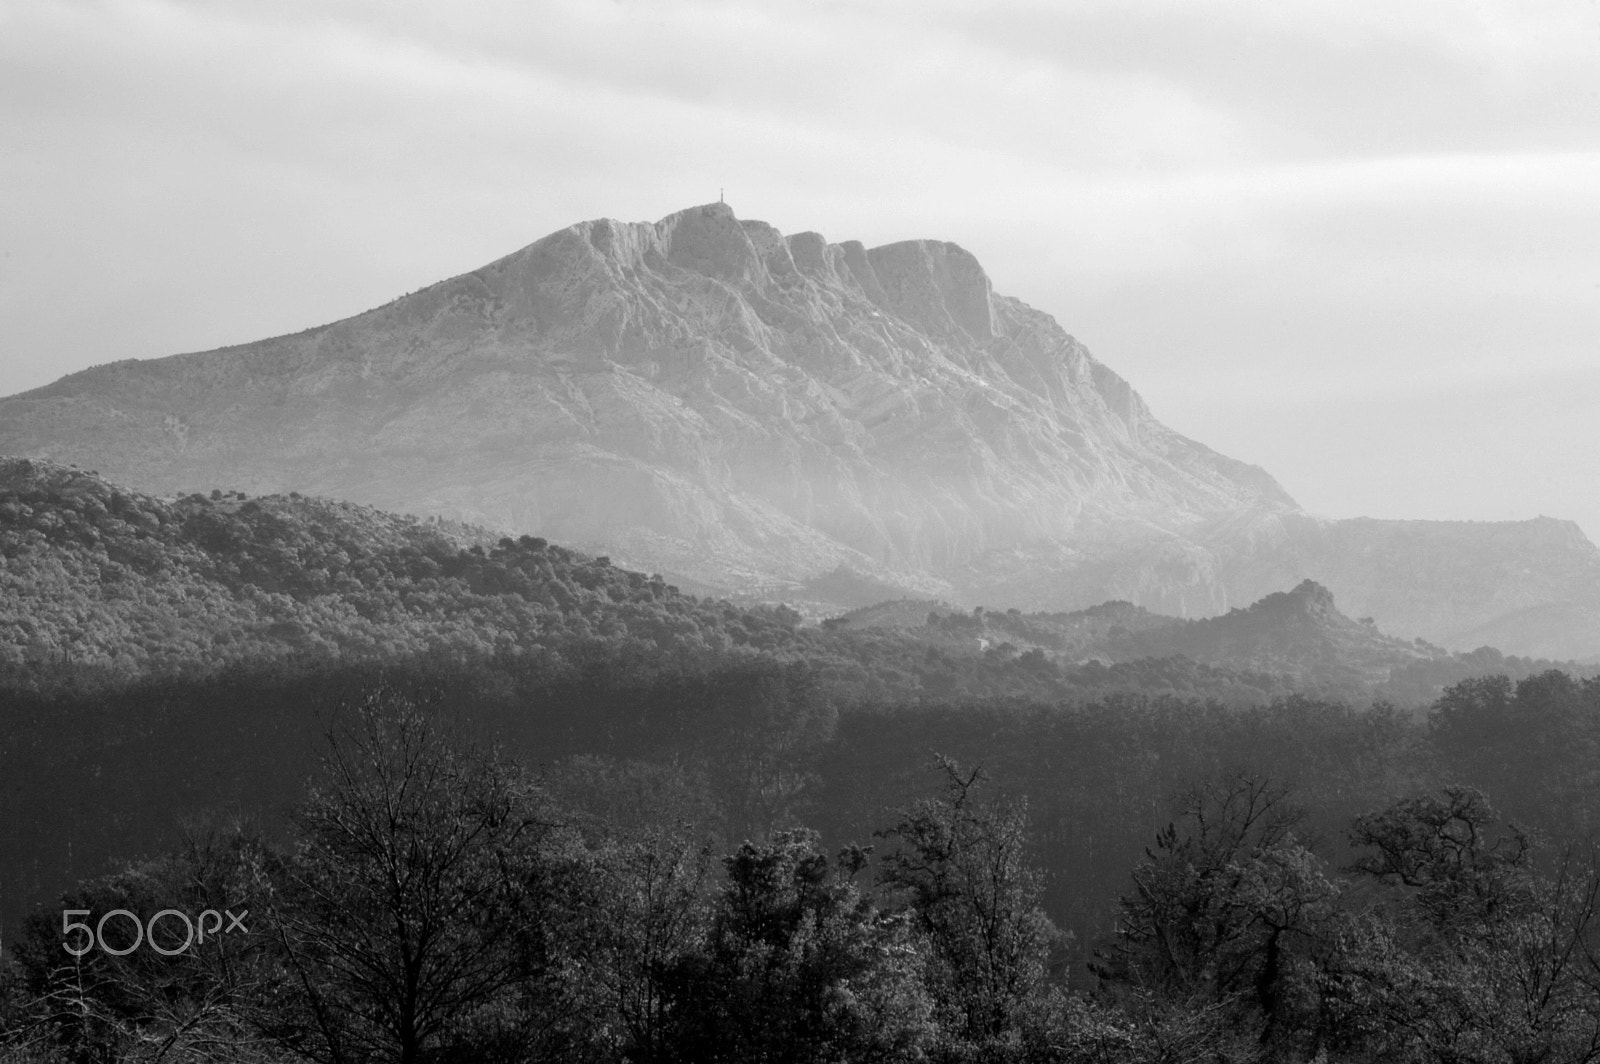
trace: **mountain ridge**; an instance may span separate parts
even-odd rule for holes
[[[904,600],[865,607],[824,624],[843,629],[891,628],[934,645],[961,646],[975,641],[984,652],[1017,654],[1036,649],[1077,665],[1129,666],[1152,661],[1180,659],[1240,673],[1281,676],[1309,688],[1334,684],[1344,690],[1402,691],[1396,677],[1457,666],[1462,657],[1421,640],[1407,640],[1383,633],[1370,619],[1356,621],[1341,612],[1330,589],[1307,579],[1291,589],[1271,592],[1253,603],[1214,617],[1187,619],[1157,614],[1125,601],[1112,601],[1069,613],[1024,613],[1017,609],[961,611],[944,604]],[[1493,648],[1484,648],[1486,660],[1505,661]]]
[[[1044,313],[996,292],[976,257],[950,242],[910,239],[872,248],[740,219],[721,203],[689,208],[655,222],[580,221],[486,265],[349,318],[269,340],[155,360],[113,362],[0,401],[0,452],[103,469],[120,481],[159,493],[223,486],[264,493],[294,490],[551,538],[718,593],[791,601],[813,615],[862,604],[881,589],[962,602],[1063,609],[1121,597],[1185,617],[1213,614],[1310,577],[1392,629],[1449,642],[1491,625],[1521,652],[1553,639],[1546,621],[1518,626],[1517,616],[1560,602],[1580,621],[1600,607],[1600,553],[1583,538],[1546,548],[1542,527],[1471,530],[1325,521],[1305,514],[1265,470],[1222,455],[1161,425],[1131,386]],[[1600,620],[1561,645],[1600,655]]]
[[[21,431],[0,429],[0,451],[96,465],[155,490],[175,490],[209,478],[257,492],[295,488],[394,507],[402,494],[385,476],[432,488],[405,506],[580,542],[621,538],[644,556],[677,547],[709,551],[714,565],[679,565],[698,578],[749,567],[789,581],[840,565],[921,580],[957,556],[1019,539],[1061,536],[1103,512],[1169,523],[1171,511],[1294,505],[1270,477],[1160,427],[1134,390],[1044,315],[994,292],[975,258],[947,242],[905,241],[871,249],[741,221],[722,204],[683,210],[653,225],[605,220],[575,224],[495,262],[346,320],[267,341],[151,362],[118,362],[5,401],[10,425],[48,420],[55,433],[46,446],[16,447]],[[497,468],[477,471],[471,491],[428,469],[465,449],[477,456],[531,446],[508,483],[496,484]],[[776,534],[788,538],[785,551],[762,553],[759,541]],[[1050,439],[1064,433],[1089,438],[1090,448]],[[338,474],[366,458],[366,478]],[[762,419],[782,421],[785,432],[763,431]],[[499,400],[509,391],[523,402],[520,411]],[[426,403],[403,392],[425,385]]]

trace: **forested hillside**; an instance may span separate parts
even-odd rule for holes
[[[643,638],[665,652],[724,647],[731,638],[725,609],[681,595],[660,581],[531,538],[495,540],[482,530],[391,515],[347,504],[288,495],[251,499],[235,491],[162,500],[117,489],[90,473],[23,460],[0,463],[0,551],[5,559],[0,614],[0,661],[19,666],[63,661],[113,678],[210,671],[225,664],[302,657],[382,658],[432,651],[518,654],[586,637]],[[799,619],[786,611],[739,610],[744,635],[759,646],[773,642]]]
[[[683,594],[663,581],[532,537],[505,538],[468,526],[421,521],[348,504],[291,495],[254,498],[218,491],[163,500],[118,488],[89,472],[25,460],[2,460],[0,468],[0,661],[17,687],[61,682],[121,684],[158,677],[208,675],[223,667],[395,661],[423,654],[558,663],[594,644],[709,664],[728,654],[754,653],[804,663],[840,697],[909,698],[972,696],[1079,697],[1127,690],[1259,703],[1294,692],[1359,701],[1376,697],[1414,706],[1435,697],[1446,684],[1491,670],[1524,676],[1552,665],[1483,652],[1461,656],[1391,638],[1339,615],[1325,591],[1310,584],[1221,618],[1185,623],[1117,603],[1067,615],[936,611],[918,628],[857,624],[850,616],[815,628],[786,606],[736,606]]]

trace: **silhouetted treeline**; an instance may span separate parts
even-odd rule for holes
[[[797,822],[796,802],[830,806],[820,790],[849,770],[801,752],[846,748],[829,729],[863,728],[850,739],[874,742],[896,713],[852,709],[835,721],[804,683],[776,671],[735,684],[765,691],[740,719],[773,755],[764,761],[736,738],[716,751],[729,765],[687,759],[688,745],[655,762],[595,754],[569,756],[537,773],[476,741],[440,702],[380,679],[343,696],[318,748],[317,769],[274,834],[225,818],[191,820],[163,854],[86,881],[28,919],[0,970],[0,1054],[21,1064],[91,1061],[536,1061],[734,1062],[1585,1061],[1600,1057],[1599,879],[1591,856],[1506,824],[1478,789],[1387,777],[1395,714],[1297,702],[1250,714],[1176,703],[1061,709],[1005,705],[933,716],[916,743],[972,745],[977,721],[1007,758],[988,771],[907,750],[904,776],[874,782],[907,795],[885,808],[869,831],[837,844]],[[1115,768],[1140,750],[1143,727],[1174,733],[1145,754],[1201,773],[1144,808],[1138,789],[1116,797],[1143,844],[1116,868],[1106,924],[1092,935],[1093,979],[1072,981],[1081,951],[1051,915],[1046,893],[1058,859],[1040,831],[1053,820],[1039,768],[1088,789],[1114,788]],[[1439,742],[1468,714],[1557,712],[1558,726],[1593,727],[1597,687],[1552,677],[1457,692],[1428,725]],[[1222,745],[1243,739],[1288,757],[1277,780],[1249,770]],[[1066,761],[1028,764],[1020,744],[1083,748]],[[760,820],[759,832],[735,842],[731,809]],[[830,804],[864,809],[890,797],[855,794]],[[1108,831],[1086,805],[1077,831]],[[1158,770],[1136,784],[1159,789],[1167,780]],[[1144,719],[1120,738],[1112,720]],[[1338,821],[1337,846],[1316,824]],[[1386,785],[1409,794],[1372,802]],[[1183,738],[1209,746],[1196,761]]]
[[[888,813],[916,797],[927,761],[937,752],[986,767],[1001,789],[1033,803],[1033,850],[1047,871],[1041,899],[1052,918],[1072,933],[1080,962],[1113,918],[1118,883],[1166,816],[1170,797],[1190,782],[1228,771],[1250,771],[1292,781],[1312,815],[1307,828],[1336,847],[1349,817],[1431,786],[1460,783],[1482,787],[1511,818],[1558,840],[1584,838],[1596,823],[1595,749],[1600,736],[1596,683],[1551,672],[1519,681],[1480,678],[1451,688],[1427,714],[1294,697],[1237,709],[1216,701],[1128,695],[1066,703],[1032,699],[846,700],[808,663],[755,654],[715,661],[663,656],[626,645],[595,643],[553,665],[512,657],[472,661],[439,654],[384,669],[323,662],[301,668],[235,669],[200,678],[148,680],[130,686],[5,691],[6,741],[0,749],[0,929],[8,939],[22,913],[109,864],[169,846],[182,816],[198,810],[248,811],[270,831],[299,794],[322,731],[337,706],[381,679],[436,703],[440,711],[528,763],[558,769],[586,756],[668,773],[686,802],[716,811],[696,817],[728,845],[797,824],[813,826],[834,846],[871,833]]]

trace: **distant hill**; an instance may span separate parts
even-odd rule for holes
[[[1230,584],[1249,602],[1308,576],[1332,590],[1348,614],[1373,617],[1384,631],[1427,640],[1460,651],[1488,645],[1530,656],[1600,660],[1600,552],[1574,522],[1542,517],[1521,521],[1438,521],[1354,519],[1322,523],[1300,515],[1285,515],[1262,523],[1248,536],[1222,536],[1231,546],[1217,548]],[[1563,615],[1566,623],[1557,629],[1545,619],[1551,611]]]
[[[0,460],[0,667],[21,683],[71,675],[119,684],[149,677],[210,675],[225,667],[317,662],[401,662],[427,655],[556,670],[599,649],[638,661],[699,668],[754,655],[805,666],[839,698],[881,700],[1005,696],[1067,700],[1121,690],[1256,703],[1297,692],[1360,702],[1376,695],[1421,703],[1458,678],[1495,670],[1523,676],[1540,665],[1491,652],[1471,659],[1388,637],[1339,613],[1326,589],[1309,582],[1222,617],[1187,621],[1116,601],[1067,615],[956,609],[937,602],[903,600],[861,609],[815,626],[784,606],[745,606],[685,594],[658,575],[642,574],[534,537],[497,537],[481,529],[296,495],[251,497],[237,491],[158,498],[117,487],[96,474],[34,460]]]
[[[1435,697],[1442,687],[1468,677],[1497,671],[1519,678],[1559,664],[1553,661],[1518,658],[1485,646],[1473,654],[1451,652],[1419,639],[1407,640],[1384,634],[1370,618],[1355,621],[1340,611],[1330,590],[1310,580],[1290,590],[1270,593],[1252,605],[1217,617],[1192,620],[1160,615],[1122,600],[1068,613],[1025,613],[1017,609],[964,611],[926,600],[900,600],[858,609],[826,623],[835,629],[862,631],[885,627],[938,648],[975,648],[988,655],[1018,655],[1037,650],[1089,674],[1096,666],[1125,677],[1149,670],[1152,662],[1181,660],[1233,674],[1277,677],[1299,691],[1349,698],[1381,697],[1405,704],[1419,704]],[[1559,665],[1577,674],[1600,672],[1563,661]]]
[[[1575,523],[1546,517],[1508,522],[1373,520],[1326,520],[1301,513],[1240,514],[1215,520],[1186,538],[1171,536],[1139,538],[1064,560],[1054,548],[1015,552],[967,582],[967,595],[977,602],[1048,612],[1059,611],[1096,572],[1097,599],[1124,599],[1166,614],[1191,618],[1220,614],[1309,579],[1329,589],[1351,616],[1371,616],[1384,631],[1462,651],[1489,644],[1526,656],[1600,662],[1600,552]]]
[[[1385,635],[1372,623],[1356,622],[1339,611],[1330,590],[1308,579],[1289,591],[1273,593],[1246,608],[1232,610],[1223,616],[1117,633],[1106,638],[1103,644],[1115,660],[1183,655],[1205,662],[1310,680],[1338,675],[1352,682],[1383,685],[1395,670],[1409,665],[1450,661],[1455,655],[1419,640],[1408,641]]]
[[[394,515],[356,505],[294,495],[250,498],[238,491],[162,499],[118,488],[92,473],[29,460],[0,460],[0,666],[69,666],[121,676],[208,671],[233,663],[255,664],[296,657],[395,660],[423,652],[527,655],[586,638],[634,638],[663,653],[691,653],[727,648],[737,627],[741,641],[759,647],[787,638],[800,617],[782,608],[738,610],[683,594],[663,581],[528,536],[516,541],[465,525]]]

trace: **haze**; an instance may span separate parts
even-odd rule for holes
[[[642,221],[726,194],[741,216],[871,244],[922,236],[957,241],[979,257],[998,288],[1049,312],[1138,388],[1162,420],[1222,452],[1266,466],[1305,507],[1330,516],[1473,518],[1571,517],[1600,538],[1600,121],[1600,6],[1587,2],[1311,4],[1248,2],[741,4],[568,2],[539,4],[51,2],[0,0],[0,395],[36,387],[90,364],[240,343],[343,317],[495,258],[571,222],[602,215]]]

